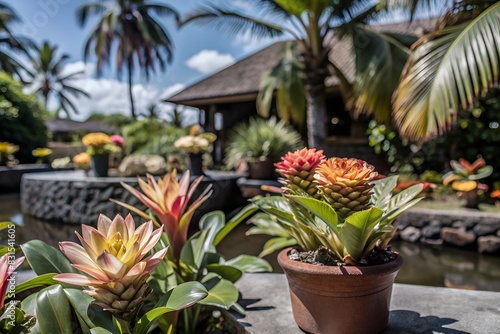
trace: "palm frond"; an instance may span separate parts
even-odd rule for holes
[[[141,11],[141,10],[150,11],[154,12],[157,15],[162,17],[173,16],[176,22],[176,23],[180,23],[180,14],[173,8],[169,6],[162,4],[152,3],[149,3],[138,6],[138,10]]]
[[[256,7],[262,11],[262,12],[275,17],[276,19],[281,20],[285,20],[287,19],[292,15],[284,9],[280,4],[278,4],[276,0],[252,0]]]
[[[356,57],[356,77],[354,87],[355,96],[354,109],[355,118],[363,113],[374,115],[376,120],[380,122],[390,123],[391,119],[391,96],[398,85],[401,74],[409,56],[409,49],[402,44],[390,34],[375,31],[364,25],[358,25],[353,31],[354,46]]]
[[[394,96],[393,113],[396,126],[404,137],[414,140],[423,140],[442,132],[449,127],[461,108],[466,109],[472,105],[474,98],[486,93],[492,86],[498,84],[500,61],[500,44],[498,38],[500,34],[500,1],[482,13],[475,19],[468,23],[446,29],[424,36],[415,46]]]
[[[102,2],[94,2],[92,3],[87,3],[80,6],[76,11],[77,21],[81,27],[82,26],[85,25],[89,17],[90,16],[94,15],[98,15],[109,9],[108,5]]]
[[[269,72],[262,77],[260,90],[257,99],[257,113],[263,117],[269,117],[271,105],[275,90],[276,92],[276,105],[279,117],[288,124],[293,124],[301,127],[305,124],[306,104],[303,70],[303,66],[298,59],[299,55],[297,43],[291,42],[285,42],[282,46],[281,55],[282,57],[279,63]]]
[[[189,23],[195,23],[204,26],[213,26],[231,33],[236,34],[250,31],[253,36],[257,37],[273,37],[283,35],[283,28],[274,24],[244,15],[235,11],[231,11],[213,6],[214,7],[207,7],[197,8],[186,16],[182,23],[183,26]]]

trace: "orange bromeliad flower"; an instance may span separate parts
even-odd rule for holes
[[[188,207],[188,203],[193,195],[203,176],[198,177],[190,186],[189,183],[190,174],[187,170],[181,178],[180,183],[177,179],[177,174],[175,170],[167,175],[162,179],[160,177],[157,183],[152,175],[147,174],[147,183],[140,178],[137,179],[142,193],[133,187],[122,182],[122,186],[136,197],[147,207],[153,212],[161,223],[168,237],[173,255],[175,259],[179,258],[182,248],[187,241],[188,227],[195,210],[211,196],[211,186],[208,186],[196,200]],[[128,204],[115,200],[111,200],[114,202],[125,207],[146,219],[152,219],[147,213]],[[158,226],[160,225],[154,218],[153,220]]]
[[[314,178],[322,198],[329,203],[335,210],[340,217],[345,218],[351,213],[364,210],[368,208],[373,186],[369,183],[378,177],[378,173],[375,171],[373,166],[362,160],[350,158],[331,158],[317,167]]]
[[[276,170],[282,177],[280,181],[284,186],[285,193],[292,194],[300,194],[301,191],[308,193],[312,197],[318,198],[317,189],[314,184],[314,173],[317,167],[326,160],[322,150],[304,148],[293,152],[289,152],[282,158],[282,161],[275,164]]]
[[[151,221],[142,224],[136,229],[133,219],[130,214],[124,219],[118,214],[112,221],[104,215],[100,215],[96,229],[88,225],[82,225],[82,235],[76,233],[82,245],[81,246],[73,242],[60,242],[59,245],[61,250],[73,264],[75,268],[87,274],[65,273],[54,276],[55,280],[75,285],[84,286],[90,288],[84,291],[96,300],[97,304],[120,318],[128,320],[132,319],[150,291],[146,281],[152,272],[162,260],[167,251],[167,247],[144,259],[147,253],[154,247],[161,237],[161,229],[153,230],[153,225]]]

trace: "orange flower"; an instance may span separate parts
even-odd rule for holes
[[[319,165],[314,176],[318,188],[322,196],[336,211],[340,217],[344,218],[356,211],[360,211],[368,208],[371,195],[371,190],[374,186],[369,183],[376,179],[378,175],[373,166],[362,160],[351,158],[331,158]]]

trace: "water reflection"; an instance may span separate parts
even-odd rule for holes
[[[400,283],[467,289],[471,289],[495,291],[500,291],[500,257],[481,255],[471,251],[466,251],[448,247],[409,243],[398,241],[392,243],[392,247],[402,255],[405,262],[396,279]],[[43,222],[30,217],[21,217],[18,196],[0,196],[0,221],[9,220],[24,224],[24,227],[18,227],[16,234],[16,243],[19,244],[27,240],[40,239],[56,247],[58,241],[76,239],[74,231],[80,229],[80,225],[66,225]],[[265,236],[244,236],[248,226],[241,225],[232,232],[220,245],[219,249],[228,259],[242,253],[254,255],[258,254],[267,240]],[[266,257],[277,273],[281,271],[276,261],[276,253]],[[5,237],[0,234],[0,242]]]
[[[403,257],[405,262],[397,277],[396,281],[400,283],[404,283],[435,286],[475,290],[500,291],[500,258],[495,256],[481,255],[474,252],[447,247],[422,244],[415,244],[399,241],[392,243],[393,249],[399,252]]]

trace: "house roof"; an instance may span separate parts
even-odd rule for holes
[[[285,42],[281,41],[273,44],[190,86],[165,101],[169,102],[193,106],[200,106],[213,103],[250,101],[255,99],[259,90],[262,75],[271,70],[280,60],[281,45]],[[354,80],[355,72],[355,60],[351,39],[334,39],[330,58],[343,72],[350,81]],[[409,22],[371,26],[376,30],[397,33],[413,34],[419,36],[436,29],[437,19],[424,19]],[[334,75],[326,79],[326,87],[333,87],[338,84],[338,80]]]

